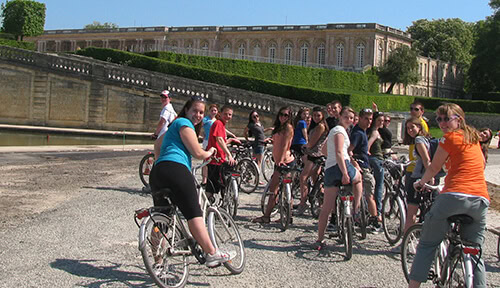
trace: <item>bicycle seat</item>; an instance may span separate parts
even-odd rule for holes
[[[158,197],[160,197],[164,199],[170,200],[170,198],[173,194],[173,191],[169,188],[162,188],[162,189],[154,191],[152,191],[152,194],[153,198]]]
[[[277,166],[277,170],[281,173],[284,174],[292,171],[296,169],[296,165],[295,164],[291,165]]]
[[[452,223],[470,224],[473,222],[473,218],[468,215],[464,214],[456,214],[458,215],[454,215],[447,218],[448,221]]]

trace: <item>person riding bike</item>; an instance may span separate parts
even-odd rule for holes
[[[155,163],[151,172],[150,181],[154,205],[157,206],[166,206],[168,202],[163,192],[165,188],[171,189],[170,199],[179,209],[187,220],[190,232],[202,248],[206,255],[206,265],[211,268],[231,259],[230,254],[215,248],[210,239],[202,216],[202,212],[198,200],[198,194],[193,177],[191,173],[191,160],[192,156],[198,159],[205,159],[215,155],[216,148],[211,148],[207,151],[203,150],[198,143],[196,132],[200,128],[205,108],[205,99],[201,97],[194,97],[187,101],[177,118],[172,122],[164,137],[159,156]]]
[[[430,268],[434,259],[435,251],[444,238],[450,227],[448,217],[459,214],[465,214],[473,218],[472,223],[468,224],[463,223],[461,236],[463,240],[481,245],[484,243],[485,237],[486,217],[490,199],[487,188],[484,173],[485,162],[479,142],[480,137],[478,131],[465,123],[465,115],[461,107],[453,103],[445,103],[436,109],[436,120],[444,134],[436,151],[430,166],[426,170],[421,180],[414,183],[415,188],[419,189],[433,178],[441,169],[444,164],[447,169],[448,173],[445,179],[445,185],[429,211],[425,217],[422,232],[410,274],[409,288],[420,287],[421,282],[425,282]],[[484,263],[482,259],[478,259],[478,255],[472,255],[475,265],[473,282],[475,287],[486,287],[486,276]]]

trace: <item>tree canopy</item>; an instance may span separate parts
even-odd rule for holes
[[[474,42],[473,33],[475,24],[466,22],[457,18],[450,19],[439,19],[430,21],[426,19],[421,19],[413,22],[412,26],[408,28],[407,32],[411,33],[411,37],[415,40],[412,45],[422,56],[428,57],[458,64],[462,69],[467,70],[470,65],[472,58],[472,50]]]
[[[1,5],[1,16],[3,19],[2,32],[9,33],[15,36],[17,39],[22,41],[24,36],[37,36],[43,34],[44,29],[46,8],[45,4],[30,0],[13,0]]]
[[[93,23],[92,24],[88,24],[84,26],[84,29],[90,30],[107,29],[111,29],[118,28],[118,25],[110,22],[101,23],[98,21],[93,21]]]
[[[497,55],[500,55],[500,0],[491,0],[490,5],[494,12],[494,14],[488,17],[483,21],[479,21],[476,25],[476,40],[473,51],[475,56],[468,73],[470,90],[476,92],[491,92],[500,91],[500,57]]]
[[[386,93],[390,94],[395,84],[400,83],[406,85],[416,83],[419,81],[419,75],[417,69],[418,69],[417,52],[407,46],[403,45],[403,46],[396,48],[389,56],[386,62],[380,67],[378,73],[380,83],[391,83],[391,84]]]

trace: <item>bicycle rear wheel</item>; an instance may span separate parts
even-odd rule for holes
[[[173,225],[173,215],[172,217],[161,214],[155,214],[144,219],[140,227],[139,238],[139,248],[147,271],[156,284],[161,287],[183,287],[187,280],[189,274],[188,257],[189,249],[187,240],[184,236],[179,226],[176,226],[174,232]],[[181,255],[174,255],[171,253],[172,249],[186,251]],[[175,243],[171,242],[175,239]]]
[[[382,225],[384,232],[384,234],[389,243],[392,245],[396,244],[401,238],[403,234],[405,223],[405,213],[403,203],[396,193],[387,193],[384,198],[382,206]]]
[[[348,217],[344,216],[342,216],[342,226],[344,231],[343,235],[344,239],[343,240],[344,244],[344,248],[346,256],[345,259],[348,260],[352,258],[353,238],[353,228],[352,217]]]
[[[421,235],[423,225],[419,223],[412,226],[407,230],[403,238],[401,252],[401,259],[403,272],[406,279],[409,283],[409,276],[418,245]]]
[[[252,193],[257,187],[259,183],[259,169],[257,165],[253,160],[246,158],[239,160],[237,165],[236,165],[235,169],[240,172],[240,182],[239,184],[240,190],[246,193]]]
[[[366,239],[367,235],[368,216],[369,214],[367,211],[367,204],[366,199],[363,195],[361,198],[360,208],[360,217],[359,221],[360,229],[361,234],[360,239]]]
[[[224,195],[223,206],[233,218],[236,217],[237,213],[238,205],[238,186],[235,179],[232,179],[228,184]]]
[[[265,180],[268,182],[271,180],[272,175],[274,171],[274,161],[272,156],[272,152],[268,150],[265,151],[261,165],[262,174]]]
[[[150,172],[153,166],[154,161],[155,161],[153,153],[147,153],[141,160],[139,166],[139,175],[140,179],[144,186],[149,187],[149,178]]]
[[[279,195],[280,199],[279,203],[280,215],[280,220],[281,228],[284,232],[288,228],[290,223],[291,223],[292,213],[291,209],[292,211],[291,194],[290,187],[291,186],[282,184],[281,187]]]
[[[321,208],[323,204],[324,198],[323,188],[324,186],[323,180],[322,178],[318,178],[312,189],[311,195],[309,198],[311,213],[314,218],[318,219],[321,212]]]
[[[219,249],[236,256],[229,261],[224,263],[224,266],[233,274],[240,274],[244,269],[246,258],[243,241],[242,240],[237,226],[232,217],[224,210],[219,210],[210,206],[207,220],[209,236],[214,246]]]
[[[264,215],[266,210],[268,203],[270,197],[273,193],[269,190],[269,184],[267,184],[262,193],[261,200],[261,210]],[[278,211],[278,205],[275,205],[271,213],[270,217],[271,217],[275,216]]]
[[[448,264],[451,267],[443,267],[443,269],[448,269],[448,276],[445,283],[444,287],[473,287],[471,282],[469,286],[466,282],[466,268],[463,256],[463,253],[458,253],[458,255],[454,255],[454,257],[450,259],[445,260],[449,260]],[[470,267],[470,271],[472,274],[472,267]]]

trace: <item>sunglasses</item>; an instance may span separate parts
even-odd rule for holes
[[[287,113],[279,113],[279,116],[282,117],[288,117],[291,116]]]
[[[390,123],[391,122],[390,118],[389,120],[384,120],[384,122],[386,122]]]
[[[437,123],[445,122],[449,122],[451,121],[460,118],[456,115],[454,115],[450,117],[445,116],[447,117],[436,117],[435,119]]]
[[[160,96],[161,99],[167,99],[169,97],[164,96]]]
[[[421,108],[411,107],[410,106],[410,111],[417,111],[417,112],[421,110]]]
[[[361,112],[366,113],[373,113],[373,110],[369,108],[366,108],[361,110],[363,111]]]
[[[259,118],[259,115],[257,114],[255,114],[251,117],[254,119]]]

